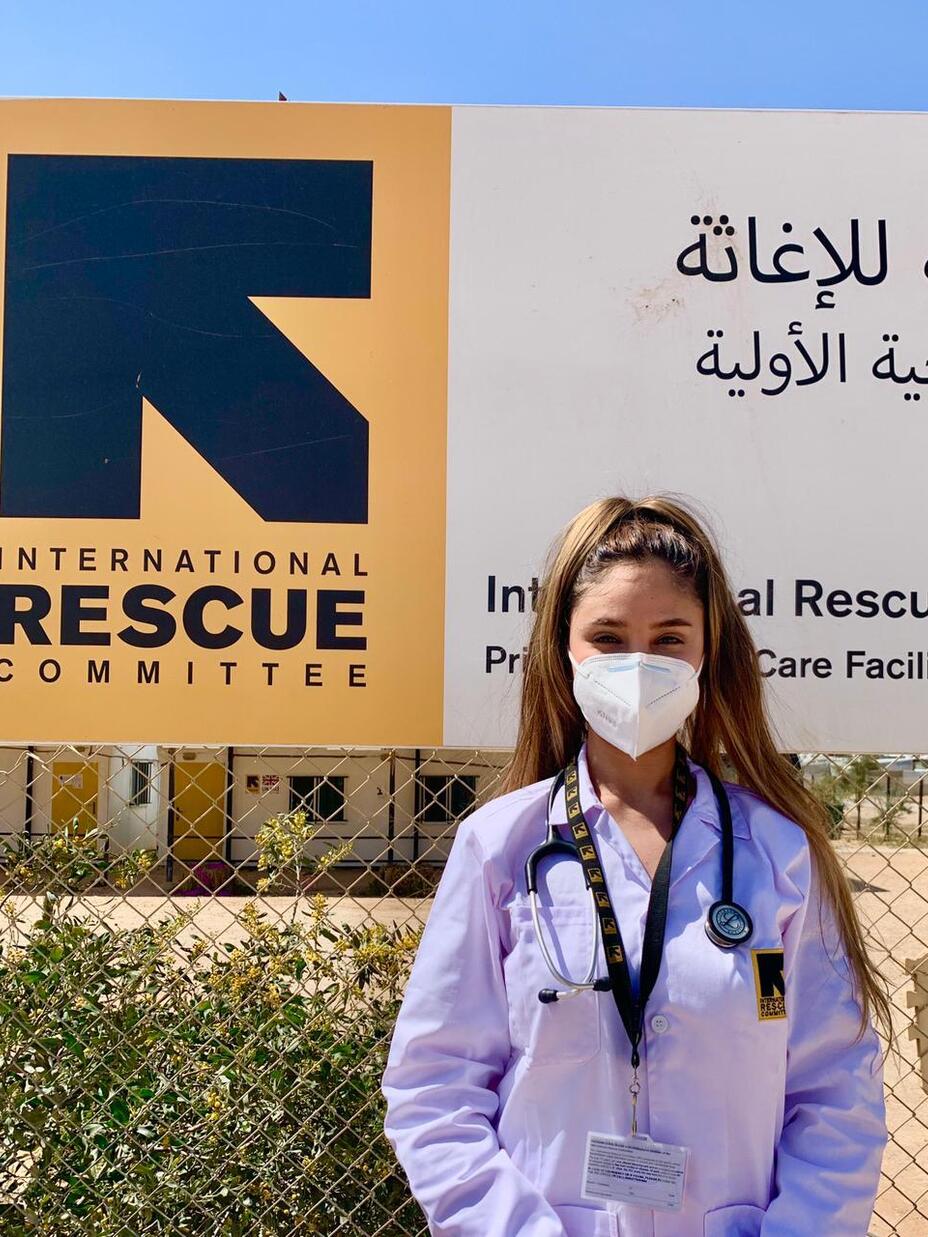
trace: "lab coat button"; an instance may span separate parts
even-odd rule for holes
[[[661,1014],[655,1014],[650,1021],[651,1029],[658,1034],[663,1034],[669,1027],[669,1019],[665,1016]]]

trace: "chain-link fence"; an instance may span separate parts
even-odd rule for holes
[[[426,1227],[382,1134],[380,1078],[402,988],[457,821],[493,793],[507,752],[466,750],[32,746],[0,750],[0,1235],[125,1237],[154,1234],[425,1234]],[[835,846],[851,881],[870,949],[890,985],[898,1052],[886,1059],[889,1142],[871,1234],[928,1234],[928,807],[924,796],[928,757],[802,754],[801,772],[831,809]]]

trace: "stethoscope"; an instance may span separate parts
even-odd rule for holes
[[[545,988],[538,996],[545,1004],[586,990],[609,991],[612,981],[607,977],[595,978],[600,937],[599,917],[596,906],[595,895],[581,861],[577,843],[562,836],[556,824],[550,820],[555,797],[564,782],[565,771],[561,770],[554,779],[547,800],[545,841],[531,851],[526,860],[525,875],[536,939],[547,967],[554,979],[568,990],[563,992]],[[540,924],[537,896],[537,867],[542,860],[558,853],[581,863],[594,926],[593,939],[589,964],[585,978],[578,982],[563,974],[559,969],[549,950]],[[734,841],[730,804],[723,783],[707,768],[719,811],[722,839],[722,884],[721,897],[709,907],[705,922],[705,931],[710,941],[721,949],[731,949],[748,941],[753,933],[753,924],[747,911],[733,900]]]

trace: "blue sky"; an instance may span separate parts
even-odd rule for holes
[[[923,110],[928,98],[928,76],[924,68],[928,13],[926,0],[899,0],[884,6],[861,0],[716,0],[700,4],[671,0],[532,0],[329,0],[0,0],[0,95],[275,99],[280,89],[293,100]]]

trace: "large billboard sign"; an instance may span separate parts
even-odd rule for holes
[[[916,549],[927,511],[918,466],[928,444],[928,344],[921,335],[928,298],[927,174],[900,154],[918,146],[925,118],[903,114],[82,101],[0,102],[0,260],[3,266],[0,450],[0,741],[168,741],[242,744],[507,745],[514,739],[520,666],[539,571],[553,535],[580,507],[603,494],[672,491],[697,499],[713,526],[752,629],[784,749],[921,750],[926,743],[928,593]]]
[[[3,739],[268,743],[383,742],[442,734],[450,115],[446,109],[31,101],[2,103],[4,300],[0,437],[0,723]]]

